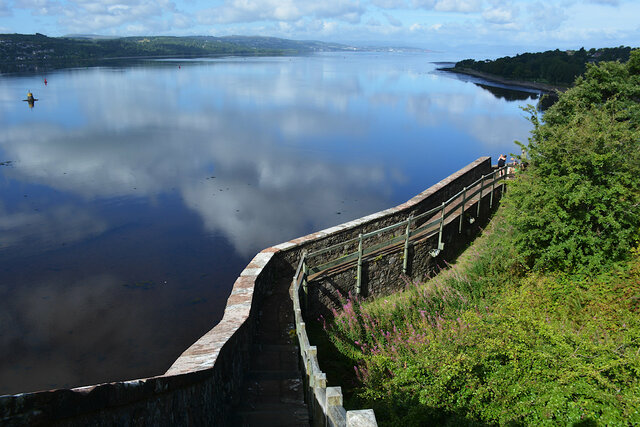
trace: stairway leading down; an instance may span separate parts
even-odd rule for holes
[[[242,386],[239,403],[234,409],[233,426],[310,426],[308,408],[304,399],[304,387],[298,346],[293,337],[294,324],[292,306],[288,291],[290,279],[279,280],[274,292],[265,298],[257,317],[256,336],[251,352],[250,369],[245,378]]]

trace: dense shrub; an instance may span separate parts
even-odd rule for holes
[[[640,223],[640,51],[634,51],[628,64],[608,63],[589,67],[585,76],[577,80],[575,87],[560,96],[560,100],[540,119],[533,108],[528,108],[534,128],[528,146],[523,146],[529,166],[525,174],[510,186],[510,191],[505,201],[511,225],[515,228],[514,243],[521,254],[526,257],[529,265],[536,269],[548,269],[597,271],[626,256],[639,235]]]

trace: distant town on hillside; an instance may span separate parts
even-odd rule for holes
[[[304,41],[284,39],[272,37],[246,36],[227,36],[223,37],[205,36],[176,37],[164,36],[134,37],[110,37],[95,35],[72,35],[61,37],[50,37],[38,33],[34,35],[12,34],[0,34],[0,73],[26,72],[69,67],[95,65],[105,60],[162,57],[207,57],[228,55],[249,56],[267,56],[290,55],[329,51],[338,52],[407,50],[424,51],[423,49],[380,47],[357,47],[343,44],[314,41]]]

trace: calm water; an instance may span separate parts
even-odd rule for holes
[[[0,394],[81,385],[162,374],[182,351],[218,322],[236,277],[257,250],[401,203],[480,156],[515,152],[514,138],[525,142],[530,126],[519,107],[535,101],[536,94],[478,85],[479,81],[436,72],[433,61],[452,58],[430,54],[326,54],[308,57],[250,58],[180,61],[151,61],[125,67],[77,69],[32,76],[0,76]],[[33,108],[23,101],[29,89],[38,100]]]

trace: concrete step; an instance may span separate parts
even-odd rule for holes
[[[307,427],[310,426],[310,421],[307,406],[303,404],[259,404],[252,408],[246,407],[235,413],[234,425],[241,426],[257,426],[261,427],[282,426],[303,426]]]
[[[291,333],[294,324],[292,306],[288,293],[290,278],[279,282],[273,294],[267,296],[262,303],[262,307],[257,314],[255,339],[251,349],[249,367],[240,390],[240,398],[233,410],[233,425],[266,427],[273,426],[310,426],[308,410],[304,400],[305,393],[302,375],[299,351]]]
[[[247,381],[268,381],[281,380],[296,379],[300,379],[300,374],[298,370],[275,370],[272,369],[268,370],[255,370],[249,371],[246,377]]]
[[[288,344],[255,344],[252,348],[251,370],[259,371],[272,370],[276,370],[280,371],[287,370],[292,370],[299,371],[300,366],[299,357],[299,351],[296,346]],[[296,376],[300,377],[299,372]]]
[[[250,372],[243,384],[242,394],[244,403],[243,406],[249,405],[266,404],[304,404],[304,387],[302,379],[294,373],[290,371],[265,371],[263,372]]]

